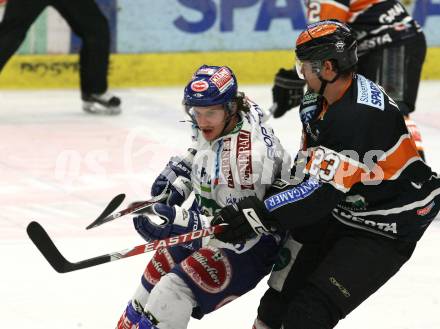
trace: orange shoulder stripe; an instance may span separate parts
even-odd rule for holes
[[[312,154],[306,166],[305,172],[322,181],[329,183],[339,190],[346,192],[350,190],[353,185],[360,182],[369,185],[375,185],[384,180],[392,180],[397,179],[407,166],[416,161],[421,160],[415,144],[409,135],[405,133],[392,148],[383,154],[371,170],[363,163],[324,147],[312,148],[308,150]],[[375,153],[371,156],[379,154]],[[366,159],[371,161],[374,159]]]
[[[395,146],[381,157],[377,163],[375,169],[369,176],[369,180],[392,180],[398,178],[403,170],[410,164],[415,161],[420,159],[416,146],[409,134],[404,134]]]
[[[366,8],[372,5],[381,1],[381,0],[356,0],[351,3],[350,9],[352,12],[356,12],[361,11]]]
[[[333,19],[337,19],[343,22],[347,22],[349,18],[349,13],[348,8],[346,9],[342,8],[330,3],[325,3],[321,4],[320,16],[320,20]]]

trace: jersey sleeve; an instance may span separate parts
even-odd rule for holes
[[[250,120],[253,121],[252,138],[253,142],[252,157],[253,158],[252,165],[253,166],[256,196],[262,200],[265,194],[277,177],[281,176],[281,173],[284,163],[286,167],[290,165],[290,157],[281,144],[279,140],[275,135],[274,131],[271,126],[267,124],[260,108],[255,103],[250,113]],[[284,168],[287,172],[288,168]]]
[[[344,193],[336,189],[331,185],[323,183],[312,178],[308,178],[299,184],[295,184],[289,183],[280,179],[275,181],[264,200],[266,208],[271,214],[278,219],[282,227],[287,230],[312,224],[328,215],[331,211],[344,197]]]

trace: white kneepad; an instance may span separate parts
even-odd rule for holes
[[[167,275],[163,276],[152,290],[145,307],[145,311],[151,313],[158,322],[157,327],[161,329],[186,329],[192,312],[192,309],[197,306],[194,296],[191,290],[182,279],[173,273],[168,273]]]

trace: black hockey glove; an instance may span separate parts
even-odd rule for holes
[[[275,232],[279,226],[278,222],[274,219],[266,209],[264,203],[254,196],[245,198],[236,204],[224,207],[214,218],[210,225],[227,224],[222,232],[215,234],[216,238],[224,242],[233,243],[238,243],[243,242],[259,234],[266,233]]]
[[[281,117],[287,111],[299,105],[304,94],[304,89],[305,81],[299,78],[296,70],[286,70],[281,68],[275,76],[274,85],[272,89],[272,93],[274,105],[276,104],[273,114],[274,118]]]

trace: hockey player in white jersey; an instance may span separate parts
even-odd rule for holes
[[[147,241],[169,237],[210,226],[210,218],[220,208],[237,202],[247,196],[255,196],[262,199],[267,189],[282,170],[283,159],[288,169],[289,158],[270,127],[264,123],[264,114],[260,108],[238,91],[236,78],[230,68],[204,65],[198,69],[184,90],[184,106],[193,123],[193,147],[195,151],[183,159],[174,156],[153,184],[151,195],[158,195],[166,188],[169,196],[164,203],[155,204],[151,210],[161,219],[162,224],[156,224],[152,216],[142,215],[134,218],[135,228]],[[118,322],[117,329],[148,328],[171,329],[186,329],[191,316],[200,319],[203,315],[211,312],[254,288],[261,279],[269,273],[278,252],[281,236],[275,233],[258,236],[243,243],[231,244],[208,238],[201,239],[188,245],[159,249],[148,264],[141,278],[141,283]],[[195,195],[195,201],[189,210],[179,207],[192,191]]]

